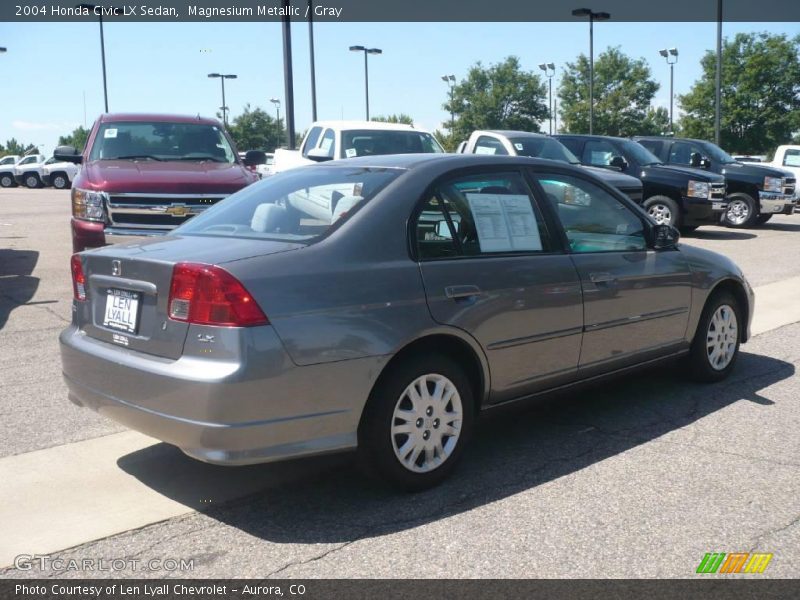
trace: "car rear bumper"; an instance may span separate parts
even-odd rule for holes
[[[70,399],[130,428],[179,447],[188,455],[206,462],[227,465],[250,464],[355,448],[359,418],[381,360],[373,358],[298,367],[291,362],[273,328],[269,326],[239,330],[240,347],[220,341],[221,348],[195,342],[199,331],[206,332],[220,329],[191,326],[184,355],[175,361],[136,352],[91,338],[73,325],[62,332],[60,339],[63,372]],[[225,356],[219,359],[207,358],[216,350]]]
[[[688,225],[717,224],[727,208],[728,200],[710,200],[698,198],[684,197],[683,202],[685,208],[684,221],[683,225]]]

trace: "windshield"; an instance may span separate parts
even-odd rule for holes
[[[656,164],[662,164],[662,161],[655,155],[645,148],[639,143],[627,140],[624,140],[620,142],[624,152],[630,156],[637,163],[642,166]]]
[[[514,147],[518,156],[525,156],[529,157],[549,159],[572,164],[581,164],[575,155],[571,152],[561,143],[551,138],[541,137],[510,137],[509,140]]]
[[[195,123],[143,122],[115,122],[102,124],[94,140],[89,158],[90,161],[99,160],[130,159],[165,161],[210,161],[224,163],[236,163],[235,154],[220,128],[214,125]]]
[[[310,243],[325,235],[402,173],[402,169],[333,167],[311,166],[286,171],[247,187],[213,206],[174,231],[178,235],[203,235]]]
[[[735,163],[736,161],[730,155],[714,144],[707,142],[702,142],[702,146],[708,155],[708,157],[717,162],[724,164]]]
[[[360,156],[368,156],[394,154],[443,153],[443,149],[431,134],[424,132],[396,130],[351,130],[342,132],[342,157],[349,158]]]

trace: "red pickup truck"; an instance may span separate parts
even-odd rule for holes
[[[57,147],[55,158],[83,165],[73,182],[71,226],[74,252],[127,240],[133,237],[165,234],[218,201],[258,180],[258,175],[250,168],[267,160],[260,151],[250,151],[241,161],[229,135],[217,120],[200,117],[146,114],[104,114],[95,121],[82,154],[70,146]]]

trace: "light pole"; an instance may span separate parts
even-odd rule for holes
[[[553,135],[553,107],[552,84],[552,78],[555,73],[555,67],[554,63],[543,63],[539,65],[539,67],[548,79],[549,87],[549,98],[548,111],[550,119],[549,120],[549,134]]]
[[[279,124],[280,118],[280,107],[281,103],[280,99],[274,97],[270,99],[270,102],[274,104],[276,108],[276,122],[278,122]]]
[[[722,74],[722,23],[723,7],[722,0],[717,0],[717,28],[716,51],[715,86],[715,143],[720,146],[721,140],[721,96]]]
[[[370,121],[369,112],[369,96],[368,73],[368,54],[382,54],[382,50],[377,48],[368,48],[360,45],[358,46],[350,46],[348,50],[356,52],[364,52],[365,85],[366,115],[366,120]]]
[[[314,43],[313,20],[314,9],[313,8],[313,0],[308,0],[308,10],[309,44],[310,64],[311,86],[312,114],[312,122],[317,121],[316,79],[315,81],[315,58]]]
[[[99,11],[98,13],[100,33],[102,69],[103,79],[104,101],[105,112],[109,113],[107,87],[106,62],[104,44],[103,11]],[[94,11],[99,5],[83,3],[76,6],[80,8]],[[110,9],[113,11],[112,15],[117,15],[119,9],[116,6]]]
[[[450,108],[451,119],[450,130],[450,134],[453,135],[454,125],[454,119],[453,96],[454,88],[456,79],[454,75],[444,75],[440,78],[447,84],[449,88]]]
[[[238,75],[234,74],[229,74],[211,73],[207,75],[210,78],[219,78],[221,82],[222,98],[222,105],[221,109],[223,113],[223,124],[227,127],[227,114],[228,108],[226,104],[225,91],[225,79],[236,79]]]
[[[677,48],[672,48],[666,49],[659,50],[659,54],[665,58],[670,67],[670,100],[669,119],[670,133],[673,133],[673,105],[674,95],[673,91],[674,75],[674,65],[678,59],[678,52]],[[675,59],[671,61],[670,56]]]
[[[589,133],[593,134],[593,120],[594,108],[593,104],[594,90],[593,55],[593,25],[594,21],[602,21],[610,19],[610,14],[606,12],[595,12],[587,8],[581,8],[572,10],[572,15],[576,17],[589,17],[590,33],[589,39],[590,53],[590,66],[589,73],[590,77],[589,88]]]

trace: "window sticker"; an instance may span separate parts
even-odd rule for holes
[[[347,158],[352,158],[356,156],[357,156],[357,152],[355,148],[348,148],[346,149],[345,150],[345,154]]]
[[[475,154],[484,155],[494,155],[496,152],[496,148],[492,147],[481,146],[477,146],[475,150]]]
[[[109,128],[104,131],[104,138],[116,138],[118,130],[115,128]]]
[[[524,147],[522,143],[516,142],[518,143],[514,143],[514,147],[519,151],[523,151],[524,149]]]
[[[481,252],[542,251],[542,246],[538,226],[529,197],[525,195],[506,195],[475,193],[468,193],[466,196],[472,212],[477,232]]]

